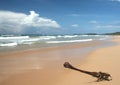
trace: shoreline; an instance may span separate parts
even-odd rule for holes
[[[23,53],[27,52],[25,53],[34,52],[38,52],[38,51],[42,52],[51,51],[58,50],[62,50],[67,49],[65,50],[70,49],[74,49],[79,48],[77,49],[82,48],[88,47],[91,46],[95,47],[93,46],[99,46],[98,49],[100,46],[100,49],[102,45],[104,42],[104,44],[108,42],[109,43],[111,42],[111,44],[109,45],[105,44],[107,45],[103,45],[103,47],[105,47],[110,46],[115,44],[116,43],[112,43],[112,41],[111,40],[107,41],[108,40],[103,41],[97,40],[99,41],[95,40],[97,41],[93,41],[81,43],[76,43],[65,45],[61,45],[59,46],[55,45],[57,46],[48,47],[34,48],[36,47],[33,48],[29,47],[31,48],[23,49],[19,49],[18,51],[18,49],[14,50],[5,52],[0,52],[0,57],[5,56],[3,55],[7,55],[7,56],[11,54],[15,54],[14,55],[16,54]],[[16,47],[15,48],[13,47],[15,49]]]
[[[105,44],[105,42],[95,42],[93,43],[88,43],[83,45],[79,44],[76,44],[67,46],[51,48],[44,49],[40,49],[25,51],[21,52],[4,54],[0,55],[0,60],[3,61],[0,65],[3,64],[8,63],[8,65],[4,65],[6,68],[3,67],[3,69],[1,68],[0,70],[7,70],[1,73],[0,75],[2,75],[0,84],[3,85],[40,85],[62,85],[62,82],[63,82],[63,85],[73,85],[72,83],[70,84],[64,84],[67,81],[63,81],[63,80],[66,80],[69,75],[69,74],[73,73],[73,78],[75,78],[79,73],[75,76],[74,74],[74,70],[73,72],[70,70],[66,69],[62,66],[64,62],[68,61],[73,63],[74,66],[74,64],[78,66],[80,64],[84,66],[84,63],[86,63],[86,59],[90,60],[88,58],[80,57],[81,56],[87,56],[91,55],[91,47],[94,48],[92,47],[98,46],[102,44]],[[90,47],[90,49],[88,49],[88,54],[84,53],[85,50],[86,52],[86,49],[82,50],[84,49],[80,50],[79,48],[87,48]],[[99,49],[101,48],[99,48],[97,49],[93,49],[92,52],[93,52]],[[7,61],[5,62],[2,60],[6,60],[7,58]],[[6,71],[7,75],[5,75],[5,73]],[[13,66],[10,68],[8,67]],[[5,80],[4,78],[2,77],[5,77]],[[69,82],[69,77],[68,79]],[[103,49],[102,47],[101,49]],[[8,62],[9,60],[9,64]],[[82,75],[84,75],[83,73]],[[3,81],[2,79],[3,78]],[[29,81],[30,80],[32,81]]]
[[[71,49],[72,49],[76,48],[74,49],[78,48],[82,48],[90,46],[94,46],[103,42],[93,41],[92,42],[88,42],[82,43],[78,44],[80,43],[74,44],[73,44],[62,46],[58,46],[48,47],[36,48],[24,49],[18,50],[7,52],[0,53],[0,56],[4,55],[2,56],[6,55],[15,54],[27,52],[27,53],[32,52],[38,52],[36,51],[44,52],[58,50]]]

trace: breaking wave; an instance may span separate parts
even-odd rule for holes
[[[68,43],[79,42],[83,42],[92,41],[94,39],[87,39],[83,40],[74,40],[62,41],[48,41],[45,43]]]
[[[39,45],[41,44],[43,45],[44,43],[44,46],[48,44],[53,43],[53,44],[56,43],[75,43],[79,42],[77,43],[81,42],[85,42],[97,40],[105,40],[109,38],[109,36],[103,35],[64,35],[50,36],[19,36],[11,35],[13,36],[8,35],[10,36],[6,35],[8,36],[0,36],[0,47],[8,46],[7,47],[22,45],[29,45],[37,43],[39,43]]]

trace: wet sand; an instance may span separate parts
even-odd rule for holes
[[[93,71],[97,71],[102,70],[100,71],[110,72],[114,77],[113,73],[115,69],[116,70],[115,66],[119,60],[117,59],[119,59],[118,55],[120,55],[118,51],[115,50],[118,50],[120,46],[119,45],[105,48],[102,48],[95,50],[97,45],[98,46],[101,44],[105,44],[101,42],[93,42],[91,43],[79,44],[75,44],[73,45],[49,48],[37,49],[22,51],[14,52],[10,53],[0,54],[0,85],[68,85],[83,84],[81,85],[88,84],[96,84],[95,80],[95,78],[93,78],[90,76],[64,68],[63,65],[64,62],[67,61],[71,62],[74,65],[80,68]],[[110,50],[115,51],[116,57],[115,59],[113,56],[115,55],[110,55],[111,57],[109,57],[109,52]],[[103,85],[111,84],[112,85],[117,85],[120,83],[116,84],[112,84],[110,83],[115,82],[114,80],[110,82],[103,82]],[[120,40],[117,39],[117,42],[120,41]],[[84,57],[87,56],[86,58]],[[102,57],[101,55],[102,53]]]

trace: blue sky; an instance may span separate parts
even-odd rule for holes
[[[22,34],[26,33],[33,34],[68,34],[95,33],[104,33],[115,32],[120,31],[120,0],[1,0],[0,3],[0,33],[3,34]]]

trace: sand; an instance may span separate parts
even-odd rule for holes
[[[105,72],[110,73],[113,79],[112,81],[105,81],[99,82],[95,82],[96,80],[96,78],[94,78],[85,74],[83,74],[79,72],[71,71],[68,75],[64,76],[62,80],[57,84],[55,85],[119,85],[120,83],[120,64],[119,66],[120,58],[120,51],[119,53],[120,47],[120,39],[118,36],[114,41],[118,43],[116,46],[109,47],[105,48],[101,48],[93,52],[85,59],[83,64],[78,66],[78,68],[87,69],[85,70],[94,71],[101,71]]]
[[[1,63],[0,64],[0,85],[92,85],[118,85],[120,84],[120,68],[119,64],[120,58],[120,51],[119,53],[120,47],[120,38],[118,37],[114,39],[114,43],[115,42],[119,43],[117,45],[108,47],[100,48],[89,53],[86,53],[89,55],[85,55],[83,56],[88,56],[87,57],[83,59],[82,57],[84,53],[81,55],[82,52],[80,53],[81,50],[77,48],[88,46],[88,47],[91,46],[99,45],[101,43],[88,44],[82,45],[75,45],[66,47],[62,47],[58,48],[59,47],[53,48],[43,49],[31,50],[22,52],[18,52],[5,54],[1,54],[0,57],[0,61],[5,61]],[[101,71],[110,73],[112,75],[113,79],[112,81],[109,81],[95,82],[96,80],[97,79],[90,76],[73,70],[67,69],[63,67],[63,63],[66,61],[68,61],[75,66],[82,69],[92,71]],[[52,57],[47,57],[50,56]],[[68,56],[70,57],[65,57]]]

